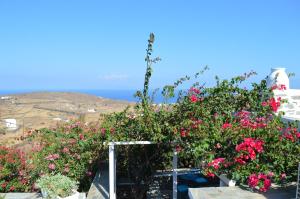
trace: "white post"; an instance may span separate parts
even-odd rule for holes
[[[173,166],[172,164],[173,168],[173,199],[177,199],[177,164],[178,160],[177,153],[176,149],[174,149],[173,154]]]
[[[300,199],[300,164],[299,162],[298,169],[298,179],[297,186],[296,195],[296,199]]]
[[[115,152],[115,146],[116,145],[112,144],[110,145],[109,146],[109,198],[112,199],[116,199],[116,169]]]

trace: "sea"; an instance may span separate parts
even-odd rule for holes
[[[135,94],[137,90],[104,90],[80,89],[74,89],[54,90],[32,90],[28,89],[26,90],[0,90],[0,96],[16,94],[20,94],[36,92],[71,92],[82,93],[110,99],[127,101],[132,102],[138,102],[139,100],[138,98],[134,97],[134,93]],[[160,103],[164,102],[164,98],[159,90],[153,98],[153,103]],[[172,103],[176,102],[176,98],[172,98],[167,101],[168,103]],[[154,90],[150,90],[150,95],[153,91]]]

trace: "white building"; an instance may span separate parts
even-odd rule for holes
[[[17,128],[17,123],[16,119],[4,119],[4,120],[7,130],[16,130]]]

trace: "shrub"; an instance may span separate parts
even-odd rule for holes
[[[34,135],[36,140],[40,140],[37,149],[33,152],[33,160],[35,176],[47,175],[60,173],[80,182],[80,190],[87,190],[99,164],[100,158],[105,160],[105,155],[101,157],[101,153],[106,154],[103,148],[104,136],[100,130],[100,129],[95,126],[87,126],[78,121],[76,122],[72,122],[68,125],[64,125],[52,130],[46,129],[41,129]]]
[[[40,188],[44,196],[45,194],[46,198],[57,198],[57,196],[64,197],[66,197],[72,195],[77,189],[77,183],[69,178],[69,177],[59,174],[55,174],[57,175],[49,176],[43,176],[37,180],[36,184],[38,188]]]
[[[148,86],[152,71],[150,63],[154,63],[150,57],[153,43],[149,41],[151,51],[147,50],[147,66],[144,89],[136,94],[140,99],[133,112],[128,110],[108,116],[103,123],[103,129],[115,129],[108,139],[117,141],[132,140],[150,140],[171,146],[164,153],[170,157],[172,148],[176,148],[179,153],[182,166],[194,166],[201,167],[204,173],[211,177],[224,173],[241,183],[248,183],[250,176],[260,176],[273,173],[265,179],[267,185],[269,179],[273,182],[279,183],[292,181],[296,180],[300,149],[299,142],[300,133],[298,132],[296,123],[283,123],[281,119],[282,113],[276,113],[280,105],[286,101],[279,99],[274,99],[272,89],[266,87],[266,79],[258,83],[253,83],[251,88],[245,89],[241,85],[252,76],[256,74],[254,71],[228,80],[221,80],[217,77],[216,86],[209,88],[204,87],[205,83],[195,82],[189,90],[183,90],[179,92],[177,104],[163,104],[159,107],[153,105],[148,94]],[[187,76],[180,79],[173,84],[164,87],[162,93],[166,98],[174,96],[176,87],[191,78]],[[270,186],[266,186],[257,188],[261,191],[265,191]],[[202,71],[195,75],[197,78]]]
[[[15,149],[13,149],[8,147],[0,146],[0,192],[7,192],[22,191],[26,192],[31,190],[33,182],[30,175],[29,176],[31,165],[26,159],[25,155],[22,151]]]

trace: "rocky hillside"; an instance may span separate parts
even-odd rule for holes
[[[31,129],[36,129],[44,127],[50,127],[57,124],[59,122],[66,122],[72,119],[82,119],[88,122],[98,121],[101,114],[121,111],[127,106],[133,105],[133,103],[102,98],[96,96],[79,93],[61,92],[38,92],[34,93],[30,93],[4,96],[0,96],[0,143],[7,143],[8,139],[11,144],[17,142],[14,138],[19,137],[25,132]]]

